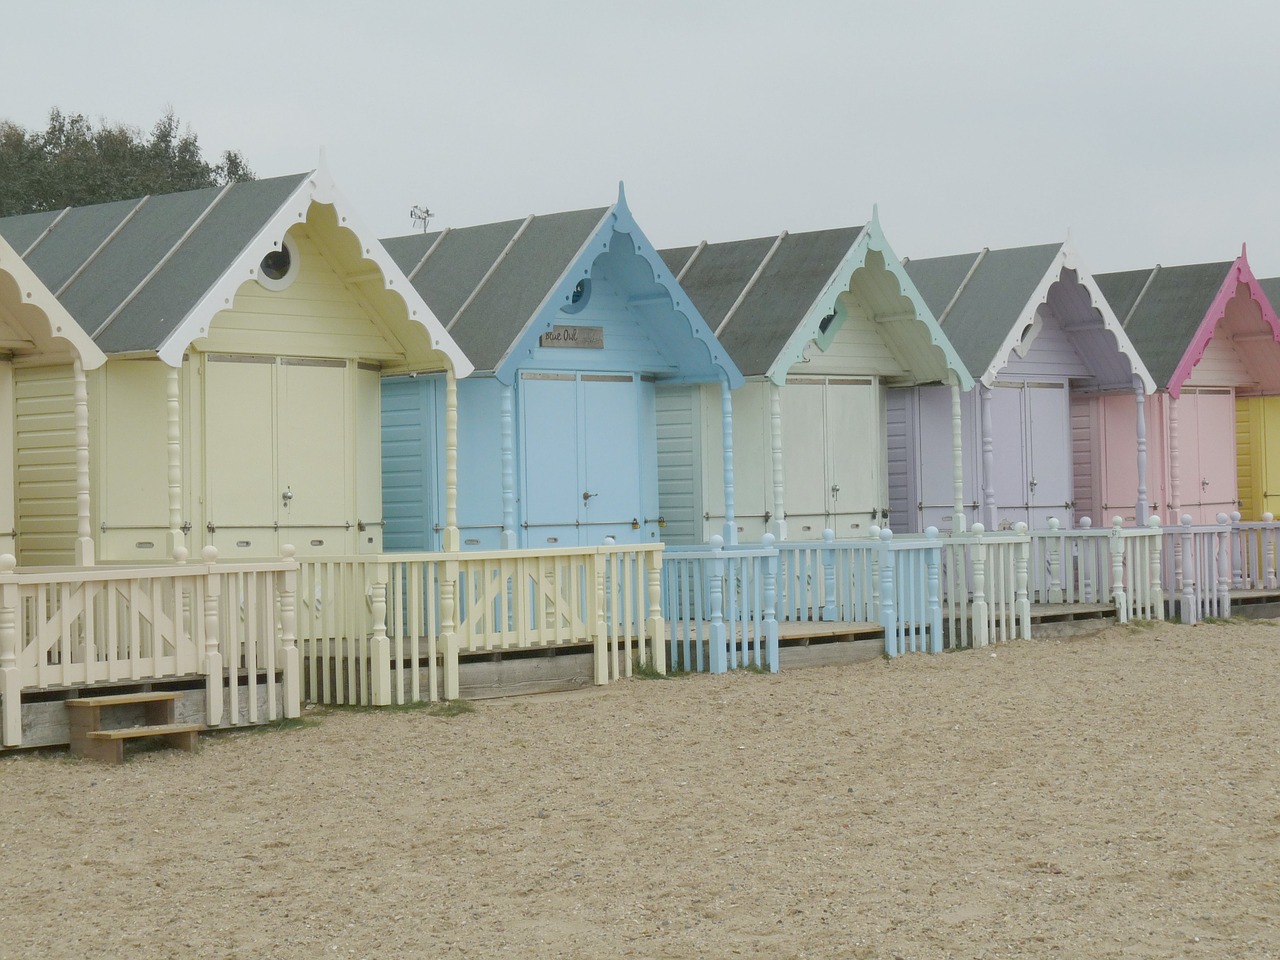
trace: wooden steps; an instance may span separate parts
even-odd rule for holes
[[[171,691],[146,691],[124,694],[78,698],[65,701],[70,721],[70,748],[73,755],[116,764],[122,763],[125,740],[153,737],[162,738],[168,746],[192,752],[196,749],[199,732],[205,728],[203,724],[175,722],[175,706],[180,693]],[[104,714],[108,716],[119,708],[133,707],[138,705],[143,707],[144,723],[138,726],[102,729]]]

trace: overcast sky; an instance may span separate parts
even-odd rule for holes
[[[209,3],[44,1],[5,6],[0,115],[28,127],[44,127],[50,107],[149,128],[169,106],[197,133],[207,156],[238,148],[260,177],[314,168],[323,145],[331,170],[361,219],[380,237],[410,233],[409,206],[424,203],[436,214],[433,229],[609,204],[621,179],[637,220],[658,247],[860,224],[878,202],[882,227],[899,255],[917,258],[1072,238],[1091,271],[1232,259],[1245,241],[1258,276],[1280,276],[1280,3],[1266,2],[910,2],[846,0],[682,0],[403,0]]]

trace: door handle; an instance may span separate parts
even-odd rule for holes
[[[584,504],[588,503],[591,498],[598,496],[598,493],[594,493],[583,491],[582,497]]]

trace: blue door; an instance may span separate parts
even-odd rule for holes
[[[444,380],[441,376],[386,378],[382,382],[382,434],[383,546],[387,551],[433,551],[439,549],[440,488],[437,467],[441,460],[438,439],[439,412],[443,409]]]
[[[520,380],[522,435],[521,466],[522,544],[529,547],[598,545],[611,535],[619,543],[640,542],[650,538],[653,519],[645,517],[643,489],[646,439],[643,418],[652,405],[644,403],[644,389],[652,386],[629,374],[524,373]]]

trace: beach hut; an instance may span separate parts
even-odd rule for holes
[[[671,383],[741,383],[741,375],[636,223],[621,189],[614,205],[384,240],[387,250],[478,369],[457,387],[458,519],[462,549],[596,546],[611,536],[618,544],[653,543],[663,538],[658,492],[658,425],[655,396],[660,385]],[[403,377],[383,382],[384,480],[387,549],[428,550],[450,545],[440,539],[440,518],[447,509],[439,487],[440,465],[454,455],[442,441],[441,412],[447,405],[448,385],[436,377]],[[730,460],[727,440],[721,456]]]
[[[1154,512],[1169,519],[1190,515],[1195,523],[1213,523],[1218,513],[1231,514],[1242,500],[1250,520],[1267,510],[1267,432],[1274,432],[1274,397],[1280,397],[1280,324],[1243,251],[1234,261],[1144,269],[1099,275],[1096,280],[1155,379],[1159,391],[1147,406],[1144,426],[1147,439],[1146,476],[1138,478]],[[1131,462],[1113,455],[1133,421],[1133,414],[1104,397],[1076,414],[1094,418],[1097,427],[1091,447],[1077,446],[1077,456],[1093,482],[1079,493],[1109,512],[1136,479]]]
[[[1091,275],[1083,267],[1070,242],[906,261],[905,268],[978,384],[960,410],[966,460],[963,498],[969,521],[979,520],[991,528],[1025,522],[1033,529],[1042,528],[1052,516],[1068,527],[1080,512],[1072,456],[1073,443],[1082,441],[1073,428],[1073,398],[1115,393],[1133,411],[1154,388],[1154,382]],[[900,471],[908,482],[895,488],[906,511],[923,503],[922,521],[939,522],[928,513],[943,498],[929,485],[951,468],[943,450],[930,440],[929,425],[942,415],[940,397],[891,397],[891,405],[902,408],[906,434]],[[1136,429],[1116,441],[1135,463],[1140,459],[1141,434]],[[1129,517],[1139,497],[1137,482],[1128,492]]]
[[[469,373],[470,365],[375,239],[358,222],[324,167],[310,173],[2,219],[0,232],[95,346],[80,358],[51,354],[48,364],[13,364],[16,550],[23,562],[167,561],[180,546],[193,555],[212,544],[224,559],[276,557],[287,542],[302,556],[348,554],[381,550],[380,379],[384,374],[445,371],[448,377]]]
[[[891,467],[887,459],[886,388],[937,383],[948,399],[973,385],[971,378],[895,256],[875,215],[866,225],[664,250],[662,256],[747,379],[730,397],[706,387],[673,386],[659,391],[659,460],[662,479],[662,510],[672,543],[705,542],[710,535],[723,533],[727,542],[755,541],[768,531],[781,539],[816,540],[828,527],[843,539],[867,534],[872,526],[891,523]],[[726,483],[711,457],[722,437],[733,433],[734,472]],[[943,454],[954,453],[949,418]]]
[[[1280,397],[1239,395],[1237,400],[1238,484],[1241,514],[1245,519],[1259,520],[1265,512],[1280,516]],[[1273,313],[1280,302],[1280,278],[1269,278],[1258,282]]]

